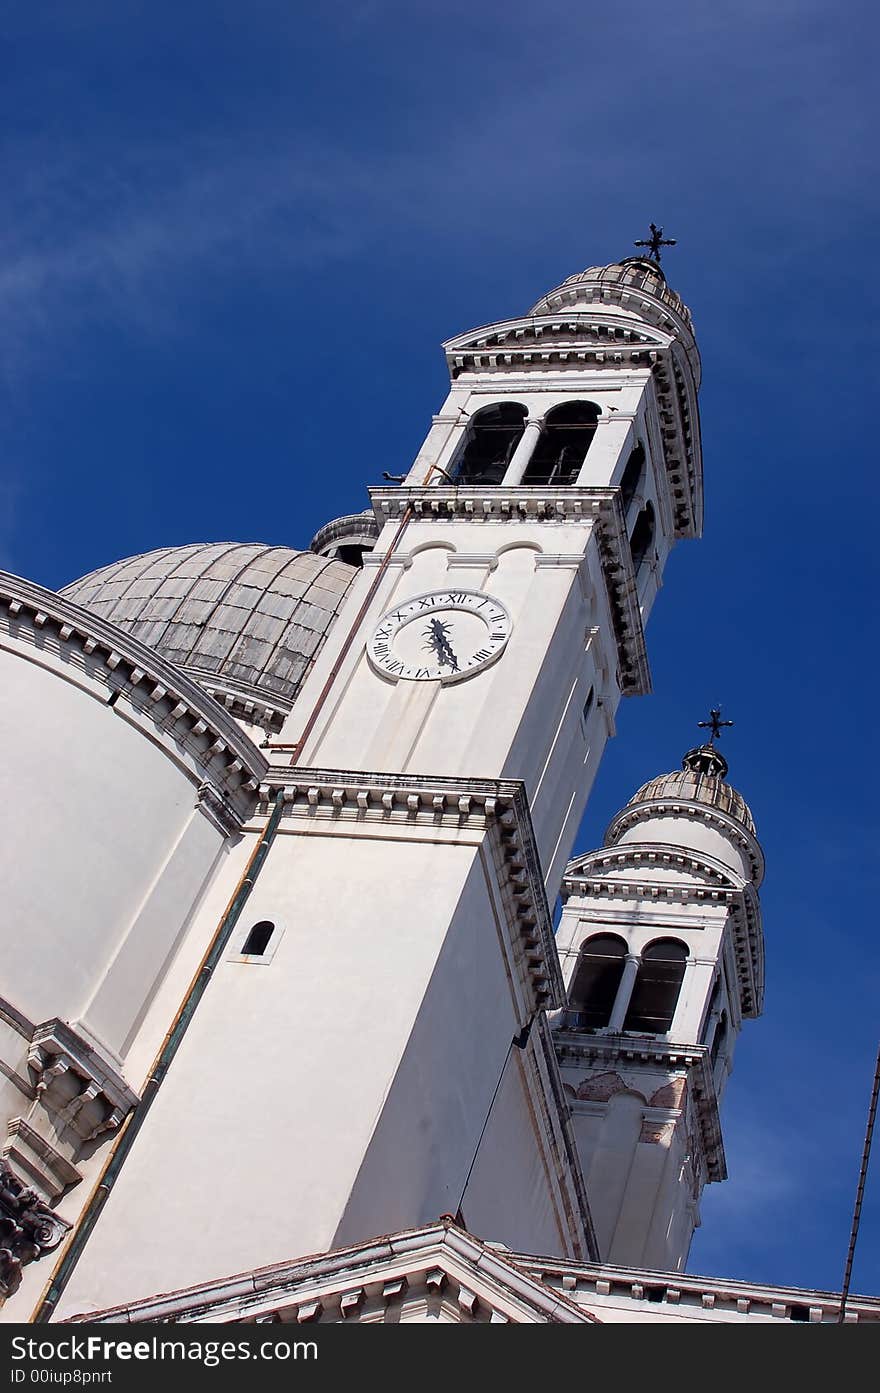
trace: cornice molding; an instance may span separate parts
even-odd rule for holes
[[[681,797],[644,799],[627,805],[612,819],[605,836],[605,847],[615,846],[620,833],[659,815],[689,816],[721,830],[730,842],[744,852],[749,862],[753,883],[758,888],[764,877],[765,865],[763,852],[756,838],[741,822],[714,805]]]
[[[569,286],[555,292],[561,313],[535,315],[497,323],[459,335],[443,344],[452,382],[467,373],[504,378],[514,372],[582,374],[587,370],[603,373],[646,368],[652,375],[656,392],[664,460],[671,493],[677,536],[699,536],[702,529],[702,468],[697,391],[700,369],[694,337],[682,317],[624,287],[604,285],[594,305],[573,305],[577,297]],[[610,308],[614,302],[639,308],[640,322]],[[563,303],[571,296],[572,309],[566,310]]]
[[[499,525],[526,521],[547,524],[595,524],[597,531],[598,547],[618,654],[622,692],[626,695],[646,695],[652,687],[637,587],[619,489],[584,486],[558,487],[515,487],[433,486],[370,488],[369,495],[379,523],[397,519],[411,506],[415,518],[441,522],[461,520]]]
[[[181,671],[127,633],[61,596],[19,577],[0,571],[0,642],[5,635],[15,651],[39,653],[53,671],[58,665],[88,682],[101,684],[119,705],[126,704],[128,717],[136,726],[140,720],[153,729],[162,748],[193,777],[210,785],[219,799],[226,803],[238,829],[250,814],[257,785],[267,766],[267,761],[226,710]],[[194,768],[179,759],[182,748]]]
[[[793,1305],[808,1309],[810,1323],[837,1323],[841,1294],[811,1289],[761,1285],[734,1279],[704,1277],[685,1273],[598,1264],[585,1265],[570,1261],[515,1253],[510,1257],[521,1268],[554,1289],[561,1288],[576,1304],[588,1303],[595,1297],[612,1298],[623,1303],[639,1303],[633,1311],[651,1313],[653,1320],[663,1316],[665,1306],[673,1307],[670,1317],[688,1317],[689,1308],[709,1320],[721,1322],[751,1315],[760,1319],[790,1320]],[[846,1323],[880,1321],[880,1298],[854,1297],[848,1299]]]
[[[628,842],[608,845],[574,857],[566,866],[562,883],[562,894],[573,893],[578,885],[599,878],[608,870],[633,869],[638,880],[638,872],[645,866],[653,867],[662,866],[688,874],[705,877],[707,881],[734,891],[743,891],[746,883],[732,868],[701,850],[682,847],[660,842]],[[639,881],[640,886],[656,886],[657,882]],[[668,882],[672,886],[681,882]]]
[[[4,997],[0,997],[0,1021],[4,1022],[11,1027],[26,1040],[30,1040],[36,1028],[35,1024]]]
[[[531,1011],[560,1005],[565,995],[540,862],[524,785],[514,780],[486,781],[404,774],[281,767],[272,766],[259,790],[259,811],[266,814],[280,791],[284,794],[280,832],[296,823],[365,824],[427,831],[470,832],[488,836],[494,852],[494,861],[505,896],[509,930],[513,929],[512,960],[519,973]]]
[[[199,687],[207,693],[237,719],[275,733],[280,731],[293,706],[293,700],[286,700],[277,694],[268,692],[261,688],[192,666],[187,666],[182,670],[195,680]]]
[[[643,352],[648,349],[666,349],[674,339],[675,327],[670,323],[663,330],[648,321],[636,322],[626,313],[609,311],[604,305],[597,316],[588,306],[582,306],[561,314],[537,314],[513,318],[463,332],[444,342],[443,347],[449,361],[464,353],[480,355],[485,359],[510,356],[520,350],[528,351],[548,345],[573,351],[600,349],[604,352]]]

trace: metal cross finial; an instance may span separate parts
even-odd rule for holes
[[[659,265],[661,259],[660,248],[664,246],[675,246],[677,239],[664,239],[662,227],[658,228],[652,221],[650,225],[651,237],[648,239],[636,240],[633,245],[637,247],[645,247],[649,249],[648,256]]]
[[[711,728],[710,744],[714,743],[715,739],[720,738],[722,728],[731,727],[734,725],[734,721],[722,721],[720,718],[722,712],[720,707],[710,709],[710,716],[708,721],[702,721],[697,723],[699,728]]]

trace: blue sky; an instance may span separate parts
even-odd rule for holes
[[[877,11],[864,0],[642,5],[369,0],[318,7],[267,0],[189,0],[186,5],[90,0],[24,6],[0,3],[3,217],[0,221],[0,391],[4,420],[0,564],[52,587],[123,555],[195,540],[258,540],[304,546],[327,518],[366,505],[365,486],[408,467],[446,390],[440,341],[463,329],[518,313],[571,272],[625,254],[652,218],[680,241],[663,264],[694,313],[705,369],[701,402],[707,498],[705,539],[676,548],[648,633],[655,694],[624,704],[578,842],[595,846],[612,814],[646,778],[677,764],[709,705],[720,701],[737,726],[723,738],[733,781],[751,802],[767,857],[764,907],[769,979],[764,1019],[746,1025],[724,1111],[730,1182],[707,1189],[690,1270],[839,1288],[878,1033],[875,710],[876,466],[877,171],[870,131],[876,120]],[[867,1193],[853,1289],[880,1291],[880,1160]]]

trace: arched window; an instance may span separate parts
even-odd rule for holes
[[[640,965],[624,1024],[623,1029],[645,1033],[666,1033],[670,1028],[678,999],[688,954],[687,946],[675,940],[657,940],[642,949]]]
[[[622,507],[625,515],[637,491],[643,475],[646,457],[643,445],[639,442],[631,453],[620,482]]]
[[[622,975],[627,949],[624,940],[612,935],[597,935],[587,940],[581,948],[578,963],[569,994],[570,1007],[577,1015],[576,1024],[583,1028],[597,1028],[606,1026],[609,1022]]]
[[[633,566],[637,573],[653,543],[655,531],[655,517],[653,505],[649,500],[638,515],[630,540],[630,544]]]
[[[595,403],[576,401],[561,404],[547,413],[541,433],[522,481],[524,485],[573,484],[576,480],[596,430],[600,409]]]
[[[271,921],[259,921],[249,931],[241,950],[243,955],[261,956],[265,953],[274,930],[275,926]]]
[[[458,484],[500,485],[524,429],[526,408],[519,403],[503,402],[484,408],[475,414],[469,424],[465,439],[449,471]]]

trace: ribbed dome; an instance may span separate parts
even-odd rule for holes
[[[727,772],[727,763],[713,746],[707,745],[688,752],[683,761],[683,768],[654,778],[641,787],[629,801],[627,807],[641,803],[659,801],[687,801],[705,804],[725,813],[740,823],[755,837],[756,831],[753,816],[743,796],[723,779]]]
[[[129,633],[183,669],[213,693],[265,699],[270,706],[289,706],[322,645],[357,569],[342,562],[278,546],[225,542],[160,549],[106,566],[63,588],[61,593]]]
[[[676,312],[691,330],[693,326],[690,312],[679,295],[668,286],[663,272],[660,266],[648,258],[634,257],[603,266],[595,266],[570,276],[560,286],[549,292],[531,309],[530,314],[550,314],[556,307],[555,301],[561,291],[580,286],[606,286],[610,284],[622,284],[663,303]]]

